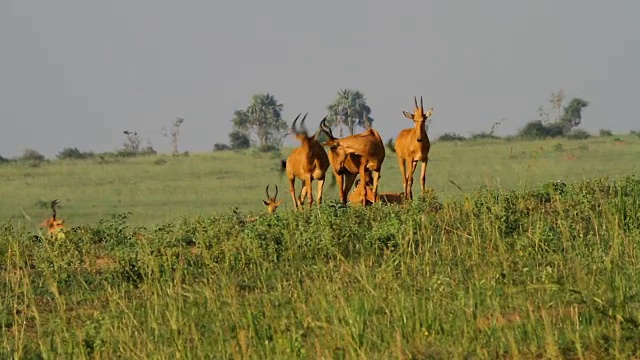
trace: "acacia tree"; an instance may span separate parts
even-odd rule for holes
[[[274,96],[268,93],[254,94],[249,105],[245,110],[235,110],[233,116],[232,121],[235,134],[243,134],[248,137],[252,134],[256,136],[260,147],[269,146],[280,147],[283,136],[287,130],[287,124],[282,118],[282,112],[284,105],[278,102]]]
[[[170,135],[171,137],[172,149],[172,153],[174,156],[179,155],[178,147],[178,143],[179,131],[181,125],[184,121],[184,118],[176,117],[175,121],[173,123],[172,128],[169,135],[167,128],[163,127],[162,132],[163,136],[167,137]]]
[[[360,126],[366,129],[370,128],[374,119],[370,117],[371,109],[366,103],[366,99],[363,93],[357,90],[347,89],[343,89],[338,92],[336,99],[331,104],[327,106],[328,114],[327,118],[328,122],[331,126],[340,126],[340,137],[342,137],[342,126],[344,126],[349,130],[349,135],[353,135],[355,130],[356,125]]]

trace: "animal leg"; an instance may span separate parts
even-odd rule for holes
[[[399,156],[398,157],[399,166],[402,176],[403,186],[403,190],[406,198],[408,199],[407,178],[406,160]]]
[[[289,183],[290,193],[292,197],[294,204],[294,208],[297,209],[299,204],[299,201],[295,193],[295,178],[289,178],[288,181]]]
[[[344,183],[344,187],[341,191],[341,196],[344,200],[342,202],[346,204],[347,199],[347,195],[351,189],[356,179],[357,175],[352,173],[348,173],[344,175],[345,180]]]
[[[410,169],[408,170],[407,179],[407,190],[409,195],[409,199],[413,199],[412,190],[413,178],[417,165],[417,161],[412,160],[410,164]]]
[[[426,172],[428,163],[428,159],[423,162],[422,161],[420,178],[421,184],[421,189],[422,193],[424,193],[426,189]]]
[[[302,186],[300,194],[298,198],[299,200],[299,205],[302,206],[304,205],[305,200],[307,192],[307,188],[305,182],[303,181],[301,185]]]
[[[363,197],[362,200],[362,204],[364,208],[366,205],[367,200],[366,193],[367,195],[366,188],[366,165],[363,160],[360,166],[359,172],[360,178],[360,182],[359,184],[362,190]]]
[[[319,206],[322,202],[323,191],[323,187],[325,180],[325,178],[323,178],[317,180],[317,202]]]
[[[378,190],[379,180],[381,176],[380,171],[372,171],[373,181],[373,195],[374,201],[377,201],[378,197]]]
[[[312,178],[310,174],[308,174],[305,179],[306,195],[308,196],[309,202],[309,208],[311,208],[313,204],[312,183]]]

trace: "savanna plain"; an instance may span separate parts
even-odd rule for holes
[[[52,161],[40,164],[0,163],[0,358],[215,358],[234,359],[301,358],[326,359],[383,358],[413,359],[502,358],[640,358],[640,160],[640,138],[631,135],[573,140],[512,141],[486,140],[434,143],[430,155],[426,193],[403,206],[378,204],[365,208],[339,205],[336,188],[327,179],[323,206],[294,212],[286,181],[279,169],[283,154],[226,151],[175,157],[160,155],[126,158]],[[49,239],[37,225],[51,214],[47,204],[59,198],[58,216],[66,221],[65,239]],[[395,155],[388,150],[382,172],[380,191],[401,191],[402,183]],[[266,215],[262,202],[267,184],[277,185],[283,203],[274,215]],[[420,193],[416,173],[413,194]]]

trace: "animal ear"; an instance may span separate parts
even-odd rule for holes
[[[275,203],[277,207],[278,206],[282,203],[282,200],[280,200]]]
[[[266,206],[270,205],[269,204],[269,202],[264,200],[262,200],[263,204]]]
[[[415,119],[414,118],[413,114],[406,112],[407,111],[402,111],[404,116],[409,119],[411,120]]]

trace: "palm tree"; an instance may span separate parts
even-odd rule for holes
[[[238,122],[238,128],[242,128],[242,123],[246,124],[245,130],[251,129],[255,131],[261,146],[268,145],[278,145],[274,143],[279,141],[281,134],[286,131],[287,127],[286,123],[282,118],[283,104],[278,102],[272,94],[266,93],[252,95],[250,104],[245,111],[237,111],[234,114],[234,120]]]
[[[340,89],[334,102],[327,106],[328,114],[328,118],[333,126],[340,125],[340,135],[342,138],[342,125],[346,126],[352,136],[356,125],[366,128],[370,127],[373,120],[370,116],[371,111],[370,107],[366,104],[366,99],[363,93],[357,90],[347,89]]]

